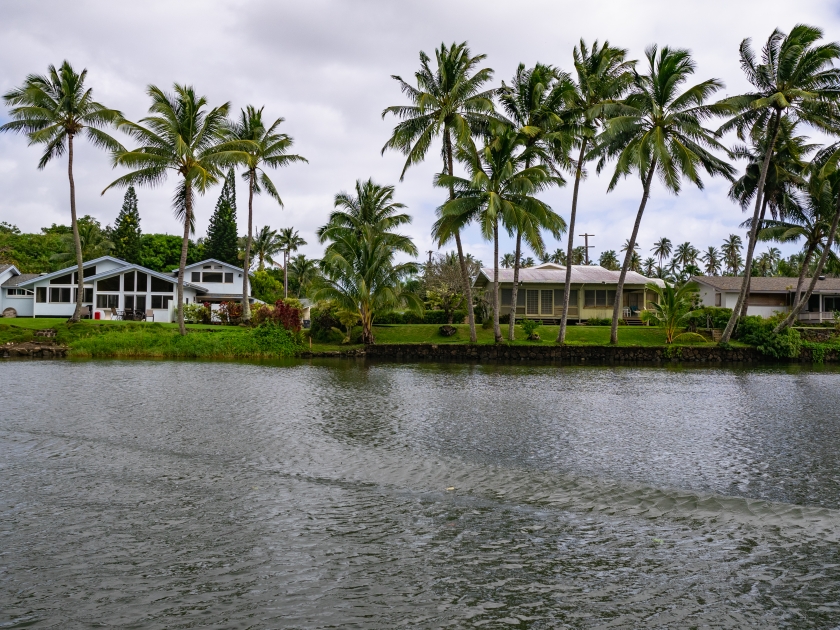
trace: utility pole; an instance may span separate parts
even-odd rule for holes
[[[428,250],[427,252],[429,257],[428,261],[428,265],[431,266],[432,262],[432,258],[434,251],[435,250]]]
[[[587,234],[578,235],[584,237],[585,241],[585,264],[588,265],[590,264],[589,253],[589,249],[595,245],[589,245],[588,239],[591,235],[593,237],[596,235],[585,233]]]

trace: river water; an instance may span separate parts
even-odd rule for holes
[[[32,361],[0,363],[0,628],[287,628],[516,627],[541,628],[840,627],[840,374],[832,370],[614,367],[489,366],[311,361],[286,364]]]

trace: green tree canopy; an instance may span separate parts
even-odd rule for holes
[[[208,258],[213,258],[231,264],[239,265],[238,253],[239,255],[237,228],[235,178],[234,168],[230,168],[223,185],[222,190],[216,205],[214,213],[211,217],[207,237],[204,243],[205,253]]]
[[[111,240],[114,244],[112,255],[131,263],[138,264],[140,257],[140,240],[141,236],[140,219],[138,207],[138,202],[134,187],[130,186],[126,192],[121,210],[115,222],[111,235]]]

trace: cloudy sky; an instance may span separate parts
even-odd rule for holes
[[[333,196],[363,178],[396,185],[397,199],[408,205],[414,221],[410,231],[422,252],[434,248],[428,233],[443,194],[431,186],[440,152],[432,150],[426,163],[410,170],[403,182],[397,182],[403,161],[398,153],[379,154],[395,121],[381,118],[383,108],[404,102],[392,73],[409,78],[418,66],[419,50],[430,52],[442,42],[468,41],[474,53],[485,53],[497,83],[511,78],[518,63],[544,62],[568,69],[576,41],[606,40],[629,49],[638,60],[649,43],[689,48],[697,59],[697,81],[715,77],[725,81],[727,94],[747,89],[738,65],[737,48],[744,36],[761,43],[776,26],[786,31],[799,21],[823,27],[829,40],[840,40],[840,13],[835,2],[824,0],[709,0],[698,2],[602,0],[598,2],[457,0],[350,0],[183,2],[149,0],[132,3],[78,0],[71,3],[6,0],[0,10],[0,92],[18,86],[27,75],[67,59],[78,69],[87,68],[96,99],[136,120],[147,114],[149,83],[168,88],[174,82],[191,84],[214,105],[230,101],[235,112],[246,104],[265,105],[267,116],[286,118],[281,128],[295,139],[295,148],[310,164],[290,166],[272,175],[286,204],[283,209],[267,196],[255,201],[255,226],[295,227],[310,244],[301,250],[312,257],[321,253],[313,233],[331,211]],[[65,161],[37,170],[38,153],[22,136],[0,135],[0,218],[30,232],[53,223],[70,223]],[[707,179],[704,191],[688,187],[676,198],[655,184],[639,237],[644,253],[658,236],[669,236],[675,243],[689,240],[700,248],[718,244],[744,219],[739,209],[726,198],[727,183]],[[607,195],[607,179],[592,174],[582,188],[577,233],[594,233],[595,255],[606,249],[618,249],[629,235],[641,190],[638,180],[628,179]],[[122,191],[99,192],[118,175],[103,152],[84,146],[77,151],[76,178],[79,212],[111,224],[121,207]],[[162,188],[138,190],[143,231],[180,233],[169,204],[175,181],[172,177]],[[475,230],[465,235],[465,247],[489,265],[493,251]],[[219,188],[213,189],[198,204],[198,235],[204,234]],[[545,200],[568,219],[570,188],[547,192]],[[245,229],[245,187],[239,184],[239,227]],[[0,125],[9,118],[0,106]]]

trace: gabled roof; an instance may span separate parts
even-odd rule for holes
[[[44,274],[40,274],[35,278],[28,280],[27,283],[33,282],[35,280],[49,279],[75,272],[78,266],[74,265],[54,272]],[[110,256],[103,256],[89,261],[83,262],[83,268],[86,268],[90,266],[106,260],[118,263],[123,266],[130,265],[126,261]]]
[[[10,269],[13,269],[17,274],[21,273],[19,271],[14,265],[10,264],[0,264],[0,273],[2,273]]]
[[[552,263],[546,263],[537,267],[523,268],[519,270],[519,283],[565,284],[566,267]],[[597,265],[572,265],[571,284],[617,284],[621,272],[609,270]],[[664,287],[664,282],[656,278],[649,278],[632,271],[628,271],[625,280],[625,284],[642,285],[652,282]],[[493,268],[482,268],[474,284],[478,286],[482,286],[493,281]],[[502,267],[499,271],[499,283],[513,283],[514,269]]]
[[[798,278],[792,277],[752,277],[750,281],[750,293],[771,292],[775,293],[795,291],[798,283]],[[739,292],[743,281],[743,277],[733,276],[692,276],[691,280],[711,287],[721,292]],[[822,280],[817,280],[814,291],[818,293],[840,293],[840,278],[826,278]],[[804,283],[805,288],[810,283],[810,278],[805,278]]]
[[[0,286],[5,287],[14,287],[18,286],[23,283],[36,278],[40,277],[40,274],[18,274],[8,279],[4,282]]]
[[[173,278],[170,275],[152,270],[139,265],[126,263],[123,267],[113,269],[85,278],[85,282],[90,282],[121,274],[133,269],[161,279],[167,282],[173,282]],[[185,281],[184,288],[191,288],[203,293],[209,291],[205,287]]]
[[[243,268],[235,265],[214,259],[210,258],[185,266],[185,270],[204,265],[204,264],[213,263],[217,264],[242,272]],[[179,268],[175,268],[171,271],[177,272]]]

